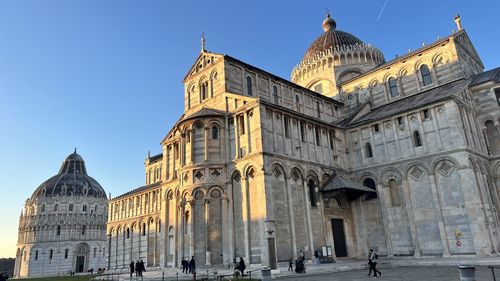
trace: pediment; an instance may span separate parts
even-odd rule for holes
[[[195,61],[195,63],[193,64],[184,78],[184,81],[190,77],[194,76],[215,64],[216,63],[220,60],[223,59],[223,55],[204,51],[205,52],[201,52]]]

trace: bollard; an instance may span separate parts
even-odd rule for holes
[[[271,269],[267,268],[263,268],[265,269],[262,269],[262,281],[271,281]]]
[[[460,276],[460,280],[463,281],[476,281],[475,270],[475,266],[464,265],[460,265],[459,268]]]

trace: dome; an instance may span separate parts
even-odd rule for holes
[[[305,61],[312,58],[316,55],[325,51],[329,50],[336,51],[348,49],[353,49],[367,45],[362,41],[353,35],[349,33],[342,31],[336,29],[336,24],[335,20],[330,17],[328,13],[326,18],[323,22],[322,25],[324,33],[317,38],[310,46],[303,57],[303,61]]]
[[[87,173],[83,159],[76,151],[69,155],[62,164],[58,174],[50,178],[43,183],[36,189],[31,198],[32,200],[39,197],[71,196],[81,196],[102,198],[106,198],[106,193],[99,183],[91,177],[87,175]]]

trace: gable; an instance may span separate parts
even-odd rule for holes
[[[210,67],[223,58],[223,55],[207,52],[201,52],[198,56],[194,63],[191,67],[186,75],[183,80],[184,82],[190,77],[194,76],[199,73]]]

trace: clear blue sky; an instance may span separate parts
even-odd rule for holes
[[[23,203],[42,182],[57,172],[62,161],[76,146],[86,162],[88,172],[110,193],[118,195],[144,183],[143,163],[149,149],[154,154],[161,152],[159,143],[182,112],[183,100],[182,79],[199,52],[201,31],[206,33],[208,50],[231,55],[246,62],[288,79],[292,68],[298,63],[311,42],[322,33],[321,24],[327,7],[337,22],[338,29],[352,33],[364,41],[380,48],[388,60],[415,48],[451,33],[455,27],[453,16],[460,12],[464,26],[488,69],[500,66],[500,24],[497,19],[500,1],[430,1],[409,1],[389,0],[379,20],[376,20],[386,0],[354,1],[262,1],[116,1],[112,0],[36,1],[5,0],[0,3],[0,188],[4,202],[0,206],[2,217],[2,235],[0,241],[0,257],[14,256],[19,216]]]

